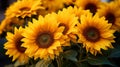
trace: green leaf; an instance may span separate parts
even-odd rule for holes
[[[107,58],[108,57],[101,56],[99,57],[88,57],[87,62],[92,65],[107,65],[116,66],[110,62]]]
[[[83,63],[79,63],[77,67],[90,67],[88,63],[86,62],[81,62]]]
[[[35,67],[48,67],[50,65],[51,61],[50,59],[48,60],[41,60],[36,63]]]
[[[26,64],[27,63],[21,62],[20,62],[17,60],[14,64],[15,67],[18,67]]]
[[[117,51],[113,53],[108,57],[111,58],[119,58],[120,56],[120,51]]]
[[[74,50],[67,50],[69,51],[65,51],[63,55],[64,57],[65,58],[73,61],[77,61],[76,55],[77,57],[77,52]]]
[[[52,64],[53,63],[49,64],[49,66],[47,67],[56,67]]]
[[[111,58],[120,58],[120,45],[116,44],[118,46],[114,47],[114,48],[111,53],[108,57]]]
[[[77,67],[77,66],[73,61],[65,60],[64,59],[62,66],[63,67]]]

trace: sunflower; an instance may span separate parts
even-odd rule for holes
[[[33,15],[37,15],[36,11],[37,13],[37,10],[42,9],[44,8],[42,7],[41,6],[41,1],[39,0],[18,0],[15,2],[7,8],[6,13],[5,11],[5,16],[19,17],[23,18],[27,17],[31,17]]]
[[[99,9],[99,4],[100,6],[101,2],[100,0],[78,0],[75,2],[75,6],[76,5],[79,7],[81,7],[85,10],[91,10],[89,11],[94,14],[98,11],[96,10]]]
[[[75,14],[75,16],[80,17],[82,15],[86,15],[90,13],[89,10],[84,10],[80,7],[75,6],[73,7],[69,6],[68,8],[63,8],[63,10],[61,11],[65,12],[69,12],[71,14]]]
[[[7,25],[9,20],[8,19],[7,17],[6,19],[2,20],[1,24],[0,25],[0,34],[2,34],[2,33],[5,29],[6,25]]]
[[[70,46],[70,41],[72,36],[73,41],[74,40],[76,40],[75,35],[76,31],[77,33],[77,28],[76,30],[75,25],[77,25],[78,21],[78,17],[76,17],[76,16],[73,12],[73,14],[68,11],[64,10],[60,11],[58,13],[58,22],[60,22],[60,25],[58,26],[64,26],[65,28],[63,32],[63,36],[64,35],[62,39],[65,43],[62,45],[66,46]],[[74,37],[73,38],[73,36],[74,36]],[[64,39],[65,39],[65,40],[64,41]]]
[[[65,4],[68,5],[74,5],[74,3],[78,0],[64,0]]]
[[[112,0],[112,2],[114,2],[119,5],[120,8],[120,0]]]
[[[54,12],[58,10],[63,8],[64,6],[64,0],[41,0],[43,7],[45,7],[47,12],[49,13]]]
[[[5,17],[5,19],[3,19],[0,25],[0,33],[1,35],[3,31],[12,31],[15,26],[22,26],[24,22],[25,21],[21,19],[21,20],[15,17],[10,18],[12,17]]]
[[[64,6],[64,0],[41,0],[42,4],[42,6],[46,9],[41,9],[37,11],[37,14],[40,15],[45,16],[46,14],[58,11],[58,10],[63,8]]]
[[[13,61],[17,60],[22,63],[27,63],[29,59],[29,57],[24,53],[26,49],[27,48],[21,47],[21,46],[23,42],[20,40],[24,37],[21,35],[24,31],[24,30],[21,26],[18,30],[15,26],[14,33],[15,34],[8,32],[6,38],[6,39],[9,41],[4,44],[4,49],[6,49],[7,50],[6,55],[9,55],[9,57],[13,56],[12,62]]]
[[[109,2],[111,3],[106,3],[103,5],[101,7],[98,11],[98,14],[101,16],[105,16],[106,20],[108,20],[108,23],[112,23],[112,29],[114,29],[118,31],[120,31],[120,10],[118,4],[115,2]]]
[[[82,22],[77,25],[78,29],[78,37],[79,37],[78,41],[79,43],[83,43],[83,47],[85,47],[87,52],[89,51],[91,54],[96,55],[97,53],[101,53],[101,49],[107,50],[109,48],[113,48],[112,44],[110,44],[115,42],[113,39],[115,38],[113,34],[115,31],[115,30],[110,29],[112,25],[113,24],[108,23],[105,19],[106,18],[102,17],[100,18],[98,14],[96,14],[93,16],[90,14],[86,15],[88,16],[82,15],[80,19],[81,21]]]
[[[23,43],[22,46],[27,48],[25,52],[29,57],[33,57],[34,55],[34,59],[37,59],[38,58],[46,60],[50,58],[50,59],[54,59],[54,57],[59,55],[59,52],[62,52],[61,43],[61,41],[60,41],[64,27],[58,27],[59,23],[57,21],[57,14],[53,13],[51,14],[47,14],[44,18],[41,16],[40,15],[38,20],[33,19],[33,23],[29,22],[28,25],[29,26],[25,28],[25,33],[24,31],[23,36],[26,37],[21,40],[24,41],[24,45]]]

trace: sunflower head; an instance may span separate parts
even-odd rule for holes
[[[67,5],[74,5],[74,3],[78,0],[64,0],[66,6]]]
[[[45,60],[49,58],[52,59],[54,59],[54,57],[59,55],[59,54],[62,50],[61,45],[61,41],[60,41],[64,27],[59,27],[58,28],[59,24],[57,20],[57,14],[54,13],[50,14],[49,14],[44,17],[40,16],[38,20],[33,19],[33,23],[29,22],[28,27],[26,27],[25,31],[27,31],[23,33],[23,35],[25,38],[21,40],[24,41],[24,44],[21,45],[27,48],[25,52],[27,55],[31,57],[34,56],[35,60],[36,58],[45,59]]]
[[[79,7],[81,7],[86,10],[91,10],[89,11],[94,14],[98,11],[96,10],[98,9],[101,2],[100,0],[78,0],[74,3]]]
[[[57,11],[60,9],[62,9],[64,6],[64,0],[41,0],[43,8],[44,6],[46,10],[48,13],[49,13]]]
[[[25,20],[19,20],[18,18],[14,17],[10,18],[12,17],[5,17],[5,19],[3,19],[0,25],[1,34],[3,31],[13,31],[15,26],[22,26],[24,21]]]
[[[75,25],[77,25],[78,22],[78,17],[76,17],[76,15],[73,13],[72,12],[70,13],[70,11],[66,9],[63,9],[63,10],[58,12],[58,22],[60,22],[59,27],[61,27],[61,26],[65,27],[63,32],[64,36],[65,36],[63,39],[65,38],[65,40],[63,40],[65,43],[67,43],[67,44],[64,44],[64,46],[67,46],[70,45],[71,35],[74,35],[75,36],[75,33],[77,32],[77,29],[75,28]],[[76,38],[74,39],[74,38],[71,39],[76,40]],[[65,37],[66,37],[66,38]]]
[[[74,6],[75,7],[70,6],[66,8],[63,8],[62,12],[65,12],[71,14],[76,14],[74,15],[78,17],[78,18],[82,15],[86,15],[90,13],[89,10],[85,10],[80,7]],[[60,12],[60,11],[59,10],[59,12]]]
[[[39,0],[17,0],[17,1],[13,3],[13,4],[8,7],[5,13],[6,16],[19,17],[23,18],[27,17],[31,17],[33,15],[37,15],[37,10],[42,9],[44,8],[42,7],[41,6],[41,1]]]
[[[26,48],[25,48],[21,46],[23,42],[22,43],[21,39],[24,38],[21,34],[25,31],[24,30],[21,26],[18,30],[15,26],[14,33],[15,34],[13,34],[9,32],[8,32],[6,37],[7,41],[4,45],[4,48],[7,50],[6,55],[9,55],[9,57],[13,56],[12,62],[13,61],[17,60],[22,63],[27,63],[29,58],[28,57],[24,52],[25,52]]]
[[[93,16],[90,14],[88,15],[82,15],[80,19],[81,21],[82,22],[77,25],[78,27],[78,35],[79,39],[78,41],[83,43],[83,47],[85,47],[87,51],[88,53],[88,51],[93,54],[96,55],[97,53],[101,53],[101,49],[107,50],[109,48],[113,48],[111,43],[114,42],[114,37],[113,32],[114,34],[115,30],[111,30],[111,28],[112,24],[110,24],[106,21],[104,17],[101,17],[101,18],[97,15],[99,14],[95,14],[95,16]]]
[[[105,19],[109,21],[107,22],[112,24],[112,29],[114,29],[118,31],[120,30],[120,19],[119,15],[120,17],[120,12],[119,5],[115,2],[112,2],[108,3],[103,3],[105,4],[100,6],[102,7],[99,9],[97,13],[101,16],[105,16]]]

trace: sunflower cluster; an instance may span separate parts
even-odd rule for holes
[[[66,47],[72,47],[72,45],[82,46],[82,48],[85,48],[86,52],[84,53],[90,53],[93,55],[102,54],[102,50],[107,50],[110,48],[114,48],[112,44],[113,43],[115,43],[114,37],[115,38],[114,34],[117,30],[118,33],[120,30],[120,6],[119,2],[120,0],[117,0],[109,2],[103,2],[100,0],[17,0],[17,1],[10,5],[7,9],[5,13],[5,19],[1,22],[0,29],[0,34],[4,33],[2,32],[7,32],[7,36],[6,37],[7,41],[4,45],[4,49],[6,49],[6,55],[9,55],[9,57],[13,56],[13,61],[17,60],[22,63],[28,63],[30,58],[34,58],[34,60],[39,59],[47,60],[51,59],[53,60],[57,58],[61,55],[67,50]],[[75,43],[76,44],[71,44],[71,43]]]

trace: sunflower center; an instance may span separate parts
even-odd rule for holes
[[[24,7],[19,10],[21,11],[29,11],[31,9],[27,7]]]
[[[95,14],[97,10],[97,6],[96,5],[92,3],[89,3],[85,6],[85,10],[89,9],[91,13]]]
[[[77,0],[72,0],[72,2],[75,2]]]
[[[89,27],[87,28],[83,31],[83,33],[84,37],[89,41],[93,42],[97,42],[100,38],[100,33],[98,29],[94,27]]]
[[[63,23],[60,23],[59,27],[60,26],[64,26],[65,28],[63,32],[64,36],[66,34],[69,29],[69,27]]]
[[[51,1],[55,1],[53,0],[48,0]]]
[[[110,13],[108,13],[105,17],[107,21],[108,19],[108,23],[110,23],[114,24],[115,20],[115,18],[114,14]]]
[[[26,49],[27,48],[25,48],[21,46],[23,42],[20,40],[23,38],[20,38],[16,40],[16,47],[19,52],[24,53]]]
[[[41,48],[47,48],[52,45],[53,41],[54,40],[52,35],[47,33],[42,33],[44,34],[40,34],[37,39],[37,43],[40,45],[37,45]]]

